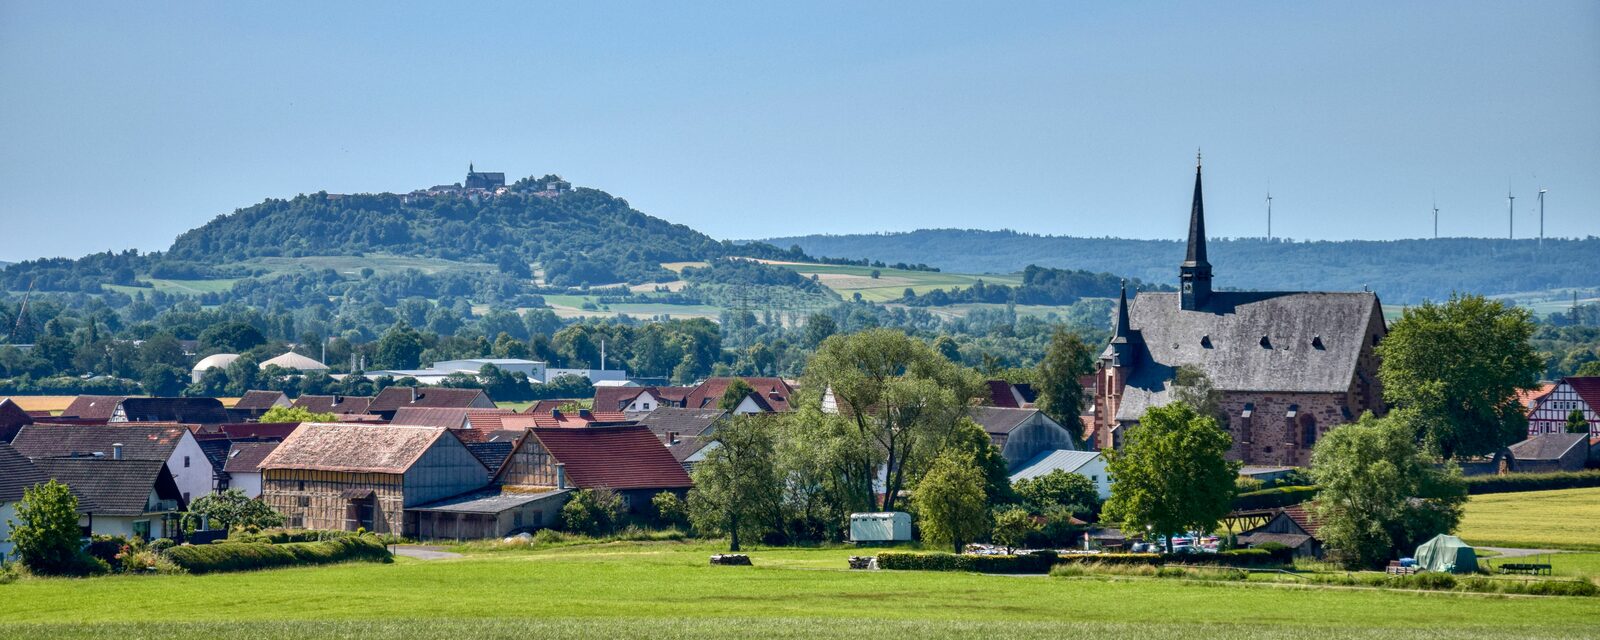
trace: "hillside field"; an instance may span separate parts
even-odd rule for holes
[[[1150,579],[1010,577],[955,573],[844,570],[850,548],[748,550],[756,567],[708,567],[707,556],[722,547],[699,543],[655,542],[586,545],[527,551],[480,552],[459,559],[347,565],[200,576],[129,576],[87,580],[31,579],[0,587],[0,636],[39,638],[148,638],[199,637],[260,638],[364,637],[381,638],[561,638],[888,637],[1057,638],[1061,637],[1294,639],[1411,637],[1422,628],[1429,638],[1600,638],[1600,598],[1504,597],[1247,584],[1204,583]]]
[[[1473,545],[1533,548],[1568,549],[1600,551],[1600,487],[1546,491],[1472,495],[1457,535]]]
[[[836,292],[848,301],[858,291],[865,301],[882,302],[900,299],[907,287],[919,294],[936,289],[965,288],[980,280],[988,284],[1007,285],[1021,285],[1021,274],[968,274],[865,267],[865,266],[770,262],[777,266],[791,269],[806,277],[817,276],[820,283]],[[874,270],[879,271],[879,277],[875,279],[870,276]]]

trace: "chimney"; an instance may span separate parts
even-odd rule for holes
[[[567,487],[564,463],[557,462],[555,464],[557,489],[566,489]]]
[[[418,397],[417,392],[417,388],[413,386],[414,387],[409,387],[410,395],[410,400],[413,404],[417,401]]]
[[[123,458],[124,445],[121,443],[114,443],[112,447],[113,451],[112,456],[112,460],[122,460]]]
[[[679,433],[675,431],[667,431],[668,439],[668,445],[676,445],[679,441]]]
[[[561,420],[563,416],[562,417],[562,412],[558,409],[551,409],[551,417],[557,420]]]
[[[579,409],[579,418],[586,420],[593,420],[593,415],[590,410],[586,409]]]

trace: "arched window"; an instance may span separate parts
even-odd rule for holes
[[[1300,428],[1301,434],[1300,440],[1303,447],[1309,448],[1313,446],[1317,439],[1317,428],[1315,418],[1309,413],[1304,413],[1298,416],[1298,423]]]

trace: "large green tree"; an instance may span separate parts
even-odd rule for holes
[[[80,540],[82,536],[77,511],[78,501],[65,484],[52,480],[26,489],[23,497],[16,507],[16,519],[10,522],[11,529],[10,538],[14,545],[14,552],[29,569],[40,574],[53,575],[76,573],[84,566]]]
[[[1535,327],[1528,310],[1472,295],[1454,296],[1445,304],[1429,303],[1406,309],[1401,319],[1395,322],[1377,350],[1381,359],[1380,374],[1385,398],[1396,407],[1412,409],[1417,438],[1434,453],[1447,459],[1489,454],[1526,436],[1526,410],[1517,397],[1517,391],[1535,387],[1544,364],[1530,343]]]
[[[1079,474],[1056,469],[1047,474],[1032,478],[1025,478],[1012,483],[1016,494],[1032,513],[1043,514],[1054,508],[1065,507],[1077,516],[1088,516],[1098,511],[1100,501],[1097,488],[1089,478]]]
[[[760,536],[780,524],[782,489],[776,463],[776,437],[770,421],[764,416],[738,416],[730,419],[716,429],[713,443],[704,460],[694,466],[694,487],[689,494],[688,506],[691,518],[697,530],[704,534],[727,534],[730,540],[729,551],[740,551],[742,538]]]
[[[377,343],[373,364],[380,368],[397,369],[414,369],[419,366],[421,354],[425,347],[421,334],[408,325],[397,323],[382,335]]]
[[[991,516],[983,486],[984,480],[970,454],[951,449],[936,457],[927,472],[918,483],[912,497],[912,502],[920,519],[920,525],[924,538],[931,543],[950,545],[955,553],[960,553],[966,543],[973,541],[990,530]]]
[[[1232,440],[1218,425],[1215,418],[1203,415],[1183,402],[1149,409],[1138,424],[1132,427],[1122,449],[1108,452],[1108,473],[1116,479],[1103,512],[1103,519],[1118,523],[1125,532],[1149,530],[1164,536],[1193,531],[1210,532],[1230,510],[1239,463],[1225,459]]]
[[[1399,554],[1409,553],[1417,544],[1441,533],[1450,533],[1459,522],[1467,495],[1459,470],[1451,463],[1440,469],[1425,457],[1413,440],[1415,412],[1401,409],[1380,420],[1366,413],[1358,422],[1335,429],[1315,445],[1312,458],[1312,476],[1321,488],[1313,508],[1320,524],[1319,535],[1341,563],[1352,568],[1376,567]]]
[[[199,497],[190,504],[185,519],[186,528],[198,528],[203,524],[212,529],[229,530],[235,527],[252,527],[265,528],[283,526],[284,517],[260,500],[251,499],[238,489],[229,489],[218,493],[214,493]]]
[[[1037,365],[1037,372],[1035,376],[1036,404],[1041,411],[1069,429],[1075,436],[1082,438],[1079,416],[1083,414],[1083,388],[1078,379],[1093,372],[1094,353],[1080,337],[1063,326],[1059,326],[1054,329],[1044,356]]]
[[[726,387],[718,403],[718,408],[725,411],[733,411],[748,397],[756,392],[743,378],[733,378]]]
[[[846,416],[861,439],[870,445],[855,459],[860,494],[869,499],[877,491],[875,472],[881,467],[885,472],[883,510],[893,510],[899,498],[898,493],[913,482],[912,474],[940,451],[973,400],[979,396],[982,382],[976,374],[947,360],[925,342],[891,329],[872,329],[853,334],[834,335],[823,342],[806,366],[804,387],[830,391],[840,413]]]

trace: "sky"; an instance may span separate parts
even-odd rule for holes
[[[398,192],[462,180],[468,163],[515,177],[552,173],[620,197],[646,213],[729,239],[959,227],[1064,235],[1178,239],[1185,235],[1195,150],[1204,152],[1208,232],[1227,237],[1266,235],[1266,193],[1272,193],[1274,236],[1300,239],[1384,239],[1431,236],[1435,200],[1441,236],[1507,236],[1507,194],[1516,195],[1515,236],[1537,234],[1537,190],[1545,187],[1547,236],[1600,236],[1600,2],[920,3],[879,2],[153,3],[0,1],[0,261],[113,250],[162,250],[181,232],[262,200],[315,192]]]

